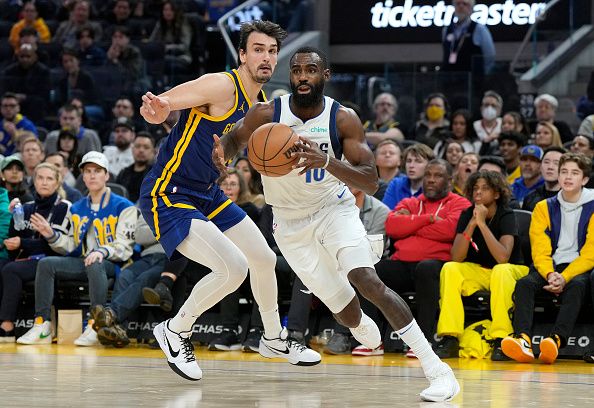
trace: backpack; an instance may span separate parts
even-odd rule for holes
[[[489,335],[491,324],[491,320],[483,320],[472,324],[465,328],[459,343],[460,348],[459,353],[459,357],[464,358],[487,358],[491,355],[492,349],[492,339]]]

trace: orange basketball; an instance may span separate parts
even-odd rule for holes
[[[299,140],[298,135],[289,127],[283,124],[273,122],[261,126],[252,133],[248,142],[248,158],[251,164],[257,171],[263,175],[271,177],[277,177],[285,175],[293,171],[292,166],[297,163],[297,156],[291,156],[291,152],[296,151],[295,142]]]

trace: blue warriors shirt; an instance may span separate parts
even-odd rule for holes
[[[237,71],[233,70],[224,73],[232,79],[236,88],[234,105],[226,114],[216,117],[211,116],[200,111],[196,108],[186,109],[182,111],[179,121],[173,128],[161,148],[153,170],[154,174],[159,176],[155,184],[152,196],[161,195],[166,189],[169,183],[197,190],[204,190],[216,182],[219,176],[219,172],[212,160],[213,134],[221,136],[231,131],[237,121],[244,117],[252,103],[246,93]],[[264,101],[265,99],[263,92],[261,96]]]

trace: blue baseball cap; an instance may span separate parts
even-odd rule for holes
[[[543,151],[539,146],[535,145],[528,145],[524,147],[523,147],[520,155],[521,157],[526,156],[530,156],[534,157],[540,161],[542,161],[543,153]]]

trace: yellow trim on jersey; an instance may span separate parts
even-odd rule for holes
[[[156,239],[160,239],[160,233],[157,210],[158,204],[158,196],[164,197],[163,193],[172,175],[171,169],[177,161],[181,162],[181,157],[183,156],[183,152],[179,154],[181,150],[185,151],[186,149],[192,134],[193,134],[200,119],[196,120],[193,125],[194,119],[199,116],[195,114],[194,115],[190,112],[184,131],[181,138],[177,143],[174,149],[174,153],[169,161],[164,168],[162,174],[156,181],[151,193],[153,204],[152,208]],[[179,163],[177,163],[176,170],[179,165]],[[157,190],[160,191],[157,196]]]
[[[219,213],[232,203],[233,202],[229,199],[228,199],[218,207],[214,211],[207,215],[207,218],[210,220],[217,216]]]
[[[237,81],[241,90],[242,93],[248,104],[248,108],[252,106],[252,103],[249,97],[246,92],[240,77],[238,71],[236,70],[232,70],[235,74],[237,78]]]
[[[244,97],[248,103],[248,107],[251,107],[253,104],[250,99],[244,87],[241,79],[239,74],[237,70],[232,70],[236,75],[238,82],[239,85]],[[267,98],[265,93],[263,89],[261,89],[259,93],[262,93],[263,99],[265,103],[267,99]]]

